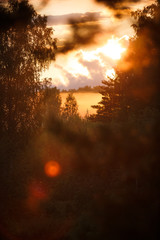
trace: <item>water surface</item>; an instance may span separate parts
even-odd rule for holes
[[[85,92],[81,93],[79,92],[77,92],[73,94],[75,96],[78,106],[79,114],[83,117],[85,116],[88,111],[88,114],[91,114],[96,113],[96,110],[91,107],[91,105],[97,105],[100,101],[102,97],[102,95],[98,93],[89,92]],[[62,101],[62,107],[63,105],[68,94],[69,93],[61,93]]]

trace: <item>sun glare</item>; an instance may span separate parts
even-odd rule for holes
[[[107,41],[106,39],[104,43],[98,46],[93,48],[93,47],[76,50],[72,51],[65,55],[58,55],[56,59],[56,63],[52,63],[51,67],[47,71],[42,74],[41,79],[50,76],[53,80],[53,84],[57,86],[61,86],[68,87],[72,80],[70,79],[74,79],[78,82],[86,79],[86,85],[87,81],[93,79],[93,76],[98,76],[109,77],[114,78],[115,74],[113,68],[117,62],[117,61],[121,59],[123,53],[127,50],[129,38],[130,37],[126,35],[121,36],[120,38],[113,36]]]
[[[127,48],[123,48],[119,42],[119,39],[117,39],[111,38],[113,39],[109,39],[106,45],[105,45],[101,48],[100,48],[103,53],[107,56],[114,60],[118,60],[120,59],[122,54],[126,49]]]
[[[106,72],[106,78],[108,78],[108,77],[112,79],[115,79],[116,74],[114,69],[112,68],[113,69],[108,69]]]
[[[100,62],[101,66],[104,66],[104,63],[103,63],[101,58],[99,54],[103,54],[103,55],[107,56],[113,60],[119,60],[121,58],[122,54],[122,53],[126,51],[126,47],[125,49],[121,44],[120,41],[125,39],[127,42],[129,39],[130,38],[126,35],[122,36],[124,37],[118,38],[113,38],[113,37],[107,41],[107,42],[104,46],[100,47],[95,50],[91,51],[87,51],[81,50],[82,55],[84,60],[89,61],[98,60]]]

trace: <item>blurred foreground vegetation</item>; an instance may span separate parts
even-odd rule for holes
[[[1,201],[0,208],[2,224],[0,228],[3,239],[12,239],[12,237],[17,237],[17,239],[118,239],[122,237],[126,239],[158,239],[159,195],[159,138],[160,134],[159,117],[148,119],[148,116],[140,120],[135,118],[125,122],[97,123],[93,123],[75,118],[75,119],[63,121],[53,117],[49,119],[47,126],[26,146],[21,147],[14,139],[6,139],[1,140],[1,180],[0,184],[1,196]],[[59,165],[61,170],[57,176],[53,177],[48,176],[45,171],[45,164],[50,161],[56,161]]]

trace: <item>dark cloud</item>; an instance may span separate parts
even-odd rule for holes
[[[101,12],[88,12],[84,13],[74,13],[62,15],[53,16],[51,15],[48,16],[48,25],[63,25],[68,24],[68,19],[73,19],[71,20],[77,21],[82,23],[87,22],[92,22],[96,21],[100,19],[102,19]]]
[[[121,18],[127,14],[128,14],[128,13],[130,9],[129,5],[132,3],[136,3],[142,1],[140,0],[95,0],[96,2],[105,4],[105,5],[113,11],[115,17],[117,18]]]
[[[84,22],[82,23],[81,19],[79,20],[70,19],[69,23],[71,27],[71,34],[69,38],[60,46],[58,48],[57,53],[62,53],[64,54],[68,52],[73,50],[78,49],[83,46],[87,45],[94,44],[97,42],[96,39],[97,35],[102,33],[102,30],[99,23],[97,22]]]
[[[126,10],[124,9],[128,8],[128,4],[131,3],[136,3],[142,1],[140,0],[94,0],[99,3],[103,3],[108,7],[115,10],[120,10],[118,9],[122,10]]]
[[[42,6],[46,6],[50,1],[51,0],[41,0],[40,3]]]
[[[51,0],[40,0],[38,4],[38,9],[40,10],[47,6],[48,4]]]

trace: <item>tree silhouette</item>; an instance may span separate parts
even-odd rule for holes
[[[40,82],[40,74],[41,70],[46,68],[51,60],[54,60],[56,43],[53,37],[53,30],[47,27],[47,18],[36,13],[32,6],[28,2],[28,0],[9,0],[7,5],[0,5],[0,129],[1,133],[7,133],[11,135],[19,134],[22,135],[30,133],[36,130],[40,125],[40,116],[37,111],[40,100],[40,90],[42,86],[42,82]]]
[[[42,91],[41,92],[42,96],[43,95],[42,99],[42,103],[44,111],[44,118],[48,119],[48,118],[53,116],[54,114],[54,117],[60,117],[61,113],[61,106],[62,100],[60,94],[60,90],[56,87],[52,87],[52,83],[51,85],[52,80],[51,78],[47,79],[45,78],[43,82],[44,82],[44,86]]]
[[[159,72],[160,64],[160,60],[159,56],[160,50],[160,36],[158,33],[160,30],[160,5],[158,0],[157,3],[146,7],[142,10],[138,10],[131,15],[134,17],[134,24],[132,25],[135,31],[135,36],[130,42],[127,52],[126,56],[122,60],[119,65],[122,70],[127,74],[129,71],[133,71],[135,76],[131,94],[133,98],[136,98],[143,107],[148,106],[160,109],[159,102],[160,85],[159,82],[160,76]]]
[[[159,112],[160,106],[159,101],[160,91],[160,85],[159,81],[160,77],[159,71],[160,65],[159,52],[160,54],[160,39],[159,34],[156,33],[160,31],[160,6],[157,0],[157,4],[153,4],[144,8],[143,10],[138,10],[131,15],[135,18],[135,22],[132,27],[134,28],[135,32],[135,37],[130,40],[129,46],[126,54],[124,58],[122,58],[117,67],[117,76],[115,79],[111,79],[102,82],[105,86],[101,87],[102,101],[97,105],[93,106],[97,111],[97,113],[89,117],[93,120],[104,121],[119,118],[123,119],[128,117],[129,114],[135,115],[138,117],[143,116],[146,109],[155,110],[157,109]]]
[[[80,116],[78,114],[78,107],[77,102],[73,94],[74,93],[68,93],[68,95],[66,99],[62,113],[62,116],[66,119],[70,119],[76,117]]]
[[[131,102],[129,101],[128,88],[128,77],[123,74],[124,73],[118,73],[115,78],[110,78],[109,76],[107,80],[103,80],[102,82],[105,86],[100,86],[100,90],[101,89],[99,93],[102,94],[102,100],[97,104],[99,105],[93,105],[92,107],[97,110],[95,115],[94,114],[89,117],[91,120],[98,121],[106,121],[106,120],[110,121],[113,119],[117,119],[127,118],[131,105],[130,106]]]

